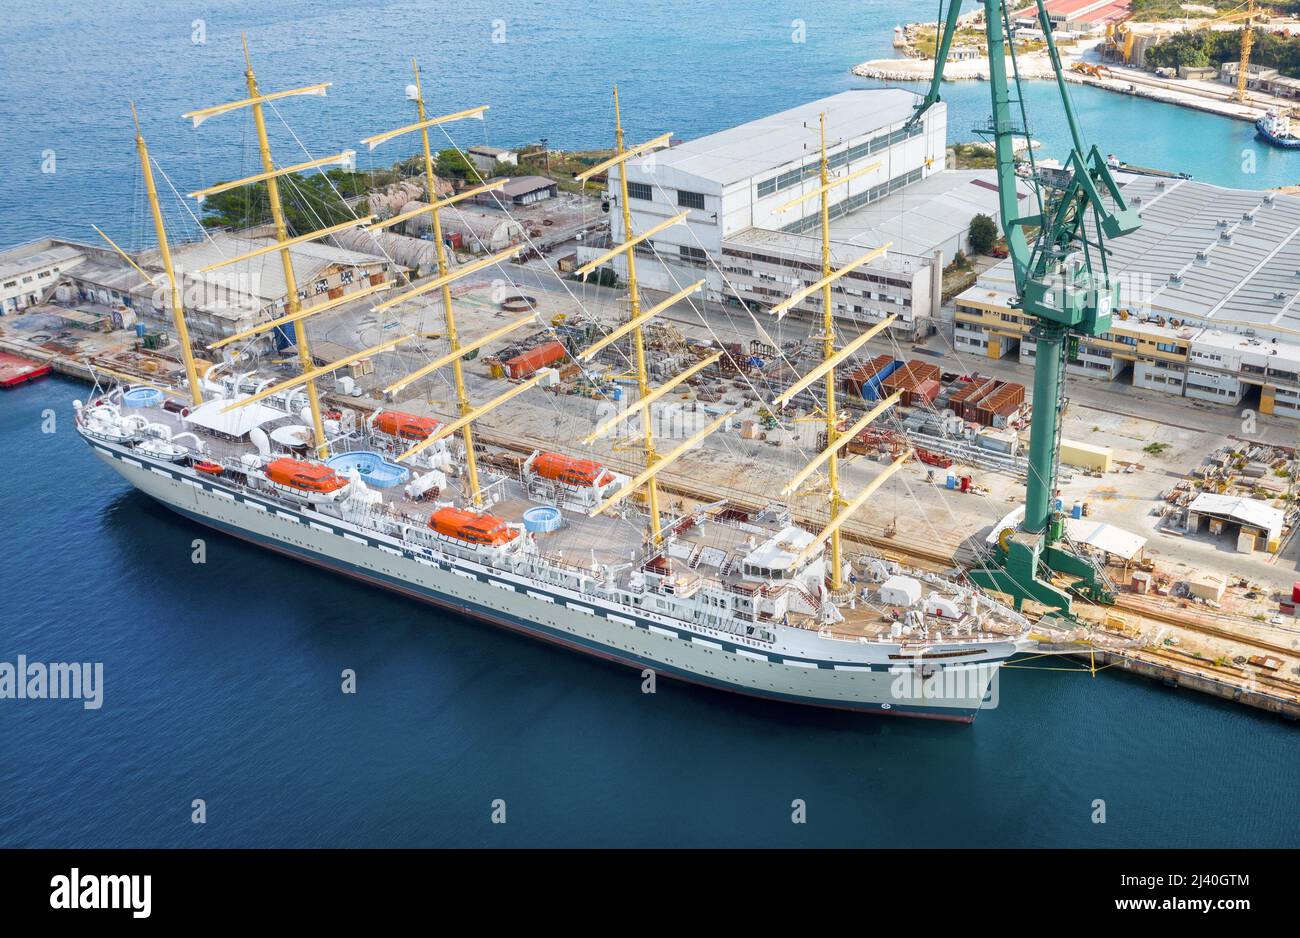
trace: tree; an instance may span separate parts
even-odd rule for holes
[[[999,236],[998,227],[992,218],[985,214],[977,214],[972,219],[969,230],[968,239],[969,246],[974,254],[983,255],[989,253]]]
[[[448,148],[439,152],[436,159],[435,168],[436,174],[443,178],[455,177],[475,183],[480,183],[484,181],[475,166],[455,148]]]
[[[362,216],[367,212],[364,202],[350,207],[347,201],[365,193],[370,185],[368,174],[332,168],[326,172],[305,176],[294,172],[279,178],[279,187],[286,222],[291,234],[302,234]],[[271,215],[266,183],[261,182],[209,196],[203,203],[204,215],[202,222],[205,227],[242,229],[270,222]]]

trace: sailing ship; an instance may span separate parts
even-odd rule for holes
[[[856,494],[845,493],[839,465],[844,445],[900,401],[896,392],[850,423],[836,406],[837,372],[892,322],[891,316],[839,345],[830,292],[836,280],[886,252],[878,248],[837,269],[830,262],[829,203],[831,191],[876,167],[831,175],[823,114],[818,185],[782,209],[819,199],[822,235],[821,277],[768,311],[778,319],[803,300],[821,296],[821,361],[770,403],[777,414],[799,393],[822,384],[823,448],[783,486],[782,496],[824,491],[827,521],[818,528],[796,523],[789,505],[775,501],[759,511],[721,501],[689,504],[671,516],[661,497],[665,470],[735,419],[724,410],[666,453],[657,445],[651,408],[667,394],[720,362],[718,350],[656,386],[647,367],[647,327],[655,317],[702,288],[702,279],[645,310],[637,280],[637,247],[690,214],[683,212],[639,233],[633,231],[624,163],[669,144],[669,133],[626,147],[616,88],[614,92],[614,155],[576,177],[582,182],[617,170],[617,201],[626,238],[579,268],[584,277],[619,257],[626,266],[628,319],[573,356],[581,364],[609,351],[629,350],[638,398],[598,426],[585,442],[639,425],[640,472],[629,476],[569,450],[535,452],[510,472],[486,457],[475,428],[482,417],[540,384],[544,371],[519,381],[487,403],[472,402],[462,369],[466,356],[539,319],[533,312],[468,343],[459,333],[451,284],[516,256],[518,246],[453,268],[447,258],[438,210],[504,185],[501,180],[438,199],[428,130],[440,124],[481,117],[486,105],[436,117],[427,115],[417,66],[408,94],[416,106],[416,122],[363,140],[371,149],[406,134],[420,134],[428,204],[381,221],[369,217],[290,236],[276,180],[290,172],[347,161],[348,152],[286,168],[275,164],[268,141],[263,106],[285,97],[324,94],[324,84],[269,94],[259,88],[245,44],[247,98],[186,114],[195,123],[247,108],[252,114],[263,171],[195,194],[265,182],[276,237],[252,253],[279,253],[288,289],[285,313],[210,345],[215,351],[273,330],[294,330],[300,367],[289,379],[252,388],[223,363],[198,374],[187,334],[182,298],[144,140],[137,126],[137,143],[188,381],[187,391],[122,383],[75,406],[77,428],[95,454],[142,492],[195,522],[345,576],[592,656],[725,691],[778,701],[863,712],[970,722],[986,703],[1000,664],[1031,645],[1028,619],[963,580],[910,570],[885,557],[845,553],[843,526],[912,455],[903,451]],[[415,335],[402,335],[325,365],[313,364],[305,321],[363,294],[303,307],[297,293],[289,248],[350,227],[376,231],[427,212],[437,251],[437,274],[423,282],[384,280],[364,292],[393,293],[373,306],[377,313],[438,292],[447,351],[385,388],[389,395],[450,370],[456,413],[443,419],[380,407],[377,413],[323,408],[317,381],[350,363],[408,346]]]

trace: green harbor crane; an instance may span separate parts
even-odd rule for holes
[[[1044,0],[1034,0],[1073,146],[1060,169],[1035,168],[1014,45],[1008,52],[1007,41],[1014,33],[1006,0],[983,0],[992,107],[991,121],[975,130],[993,143],[998,181],[1000,223],[1006,239],[1017,295],[1013,303],[1032,322],[1031,337],[1035,341],[1033,407],[1024,520],[1018,527],[1000,531],[995,551],[969,575],[979,586],[1009,595],[1019,609],[1027,599],[1069,616],[1074,594],[1092,602],[1111,603],[1116,599],[1101,568],[1071,547],[1056,500],[1064,364],[1076,355],[1079,336],[1097,336],[1110,331],[1112,313],[1122,305],[1120,284],[1109,277],[1107,240],[1134,233],[1142,223],[1136,211],[1129,209],[1098,148],[1086,149],[1069,96]],[[934,74],[927,94],[912,118],[913,123],[939,100],[945,62],[959,27],[961,0],[948,0],[936,49]],[[1022,181],[1016,172],[1016,138],[1025,139],[1029,175]],[[1021,209],[1021,185],[1033,190],[1027,206]]]

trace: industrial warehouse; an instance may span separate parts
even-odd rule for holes
[[[1300,195],[1229,189],[1187,180],[1121,174],[1123,193],[1144,220],[1140,232],[1115,242],[1109,259],[1111,274],[1123,283],[1129,304],[1115,313],[1110,331],[1096,336],[1081,336],[1067,367],[1071,372],[1218,404],[1251,406],[1266,414],[1300,416]],[[953,340],[957,350],[974,351],[993,359],[1016,356],[1027,365],[1034,361],[1035,346],[1029,321],[1014,306],[1010,262],[1004,262],[983,273],[973,287],[956,297]]]
[[[645,231],[687,209],[686,223],[669,228],[637,248],[644,260],[638,274],[645,287],[668,295],[703,275],[709,299],[761,309],[778,303],[822,264],[816,202],[789,204],[817,174],[818,117],[825,113],[831,169],[855,177],[834,191],[829,204],[833,261],[842,264],[866,249],[889,245],[889,253],[853,272],[832,290],[836,318],[848,324],[873,325],[887,315],[897,315],[891,330],[901,338],[916,339],[932,334],[940,305],[943,269],[963,247],[971,219],[979,213],[997,218],[997,184],[992,172],[946,170],[947,126],[945,105],[935,105],[917,123],[908,123],[921,97],[899,89],[847,91],[626,162],[632,226]],[[623,238],[620,212],[611,210],[612,239]],[[795,311],[810,316],[817,307],[815,299]],[[617,194],[617,170],[610,171],[610,192]],[[625,265],[615,259],[614,269],[624,275]]]

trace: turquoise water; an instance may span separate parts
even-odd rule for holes
[[[263,88],[280,89],[326,80],[335,82],[327,99],[307,98],[281,104],[281,111],[315,156],[355,146],[361,137],[411,120],[403,92],[412,55],[421,59],[429,102],[445,112],[484,102],[492,107],[486,122],[458,125],[458,140],[509,145],[545,137],[556,147],[608,144],[612,131],[611,82],[621,86],[631,139],[669,130],[686,139],[848,88],[871,85],[848,74],[856,62],[892,55],[889,39],[896,22],[934,17],[932,2],[805,2],[612,2],[601,4],[518,0],[494,6],[398,2],[358,5],[316,0],[285,0],[273,4],[237,0],[214,7],[124,1],[10,0],[0,61],[0,122],[10,138],[0,153],[0,245],[52,233],[94,239],[93,222],[133,245],[150,240],[148,218],[139,192],[128,100],[137,100],[154,157],[183,193],[205,182],[256,171],[247,117],[225,116],[193,130],[178,116],[188,109],[243,97],[239,32],[247,31]],[[1250,125],[1090,88],[1071,87],[1087,136],[1129,162],[1182,170],[1217,184],[1263,188],[1300,182],[1300,156],[1255,143]],[[1048,155],[1059,156],[1067,140],[1050,82],[1028,83],[1032,130]],[[952,139],[970,139],[970,128],[989,115],[985,82],[948,83]],[[303,161],[303,151],[273,116],[271,134],[282,162]],[[167,198],[174,224],[194,228],[176,199]],[[373,159],[385,165],[405,153],[382,147]],[[202,43],[195,44],[195,17],[203,17]]]
[[[384,459],[378,452],[350,452],[331,457],[328,461],[329,465],[341,474],[346,475],[354,466],[358,471],[361,478],[367,484],[380,488],[389,488],[406,482],[410,475],[409,469]]]
[[[968,727],[805,711],[661,681],[657,695],[642,695],[639,674],[439,613],[199,529],[134,492],[88,452],[71,428],[71,402],[85,387],[50,379],[0,396],[0,592],[0,660],[103,661],[104,708],[91,714],[72,702],[0,701],[0,846],[424,846],[1300,846],[1293,815],[1300,758],[1293,724],[1125,675],[1005,671],[999,705]],[[546,135],[556,147],[607,141],[610,79],[620,81],[633,138],[668,129],[685,138],[858,84],[847,65],[888,53],[888,29],[897,20],[932,15],[932,3],[605,3],[603,15],[572,1],[476,7],[444,4],[232,3],[208,11],[207,45],[190,44],[193,8],[130,1],[24,4],[9,2],[0,65],[0,124],[12,131],[0,155],[0,244],[52,231],[87,238],[91,220],[137,244],[149,229],[135,188],[127,96],[137,96],[157,158],[183,189],[252,167],[240,119],[214,120],[195,134],[174,118],[187,108],[241,96],[236,33],[246,27],[267,89],[333,78],[333,97],[285,105],[318,155],[409,119],[401,97],[407,56],[420,55],[430,96],[450,110],[483,100],[493,105],[486,139],[505,144]],[[1099,92],[1075,89],[1087,129],[1129,161],[1185,168],[1201,178],[1237,185],[1232,154],[1249,144],[1246,126]],[[984,117],[983,84],[949,86],[955,129]],[[1287,182],[1289,161],[1268,155],[1252,182]],[[339,693],[342,669],[357,671],[358,694]],[[1055,147],[1061,130],[1042,119],[1034,133]],[[494,17],[507,19],[506,44],[489,42]],[[508,824],[488,822],[496,798],[508,803]],[[208,824],[190,823],[194,798],[206,800]],[[806,19],[807,43],[789,42],[793,19]],[[789,823],[794,799],[806,802],[808,824]],[[57,173],[38,172],[43,150],[56,151]],[[206,565],[191,563],[195,537],[207,540]],[[1033,85],[1029,100],[1045,105],[1051,86]],[[1106,802],[1106,824],[1092,823],[1097,800]]]

